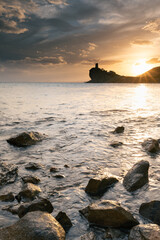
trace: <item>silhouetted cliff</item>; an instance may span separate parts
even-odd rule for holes
[[[89,71],[89,75],[91,79],[88,83],[160,83],[160,67],[156,67],[136,77],[128,76],[123,76],[119,75],[112,71],[107,71],[99,68],[97,63],[96,66]]]

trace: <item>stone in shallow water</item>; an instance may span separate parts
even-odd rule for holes
[[[42,168],[43,166],[41,164],[32,162],[30,162],[26,165],[25,166],[25,167],[27,170],[31,170],[35,171]]]
[[[125,128],[123,127],[125,126],[119,126],[112,132],[118,134],[123,133]]]
[[[132,228],[130,232],[129,239],[130,240],[160,240],[160,226],[159,226],[155,224],[142,224],[138,225]]]
[[[24,184],[24,185],[21,192],[19,192],[18,196],[20,196],[22,198],[31,199],[33,200],[41,191],[40,187],[37,186],[31,183],[28,183]]]
[[[124,144],[121,142],[115,141],[111,143],[110,146],[114,148],[118,148],[120,146]]]
[[[130,192],[134,191],[140,188],[145,185],[148,181],[148,176],[149,162],[147,161],[142,160],[142,161],[137,162],[128,172],[125,176],[123,182],[124,187]]]
[[[144,217],[151,220],[153,222],[159,225],[160,225],[160,201],[153,201],[146,203],[142,203],[139,210],[139,213]]]
[[[22,177],[23,182],[25,183],[29,183],[38,184],[40,181],[40,179],[36,176],[27,175],[27,176]]]
[[[18,175],[18,167],[12,164],[0,163],[0,186],[2,186],[9,183],[13,183],[16,179]]]
[[[42,141],[45,137],[46,136],[37,132],[24,132],[20,134],[7,140],[8,143],[14,146],[21,147],[25,147],[33,145],[40,141]]]
[[[126,228],[131,228],[139,223],[132,215],[128,210],[126,210],[120,206],[120,204],[116,201],[103,200],[96,203],[94,203],[90,205],[86,208],[80,211],[87,219],[91,224],[96,225],[100,227],[113,227],[117,228],[121,227]]]
[[[142,143],[142,145],[147,152],[152,153],[158,153],[160,151],[159,140],[155,140],[155,139],[150,138],[146,140]]]
[[[10,202],[14,201],[15,198],[12,192],[10,192],[10,193],[2,195],[0,195],[0,201],[6,202]]]
[[[0,231],[0,239],[3,240],[54,240],[65,240],[65,232],[63,228],[62,227],[53,216],[48,213],[43,212],[39,211],[34,211],[36,212],[31,212],[27,214],[17,222],[11,226],[5,228],[1,228]]]
[[[114,177],[104,177],[106,178],[99,179],[94,178],[90,179],[85,189],[85,192],[89,194],[89,195],[96,196],[102,195],[104,193],[112,186],[117,182],[118,182],[118,179]]]
[[[71,227],[72,227],[72,223],[70,219],[66,214],[66,213],[61,211],[61,213],[60,211],[56,217],[56,220],[59,222],[66,232],[68,232]]]

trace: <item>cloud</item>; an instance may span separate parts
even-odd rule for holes
[[[81,49],[80,52],[80,56],[84,58],[84,57],[88,57],[88,55],[89,55],[91,51],[95,50],[97,46],[95,45],[97,44],[93,43],[89,42],[88,45],[87,49]]]
[[[133,41],[130,43],[133,45],[138,45],[142,46],[151,45],[153,44],[153,42],[149,40],[139,40],[141,39]]]
[[[93,64],[98,63],[102,65],[113,65],[119,63],[123,62],[121,61],[123,60],[108,59],[103,59],[105,60],[101,59],[103,60],[97,59],[90,59],[82,61],[82,64],[87,65],[95,65]]]
[[[23,28],[21,28],[17,26],[17,22],[13,20],[9,21],[8,20],[0,19],[0,32],[8,33],[17,34],[23,33],[27,31],[29,29]]]
[[[152,20],[148,23],[146,24],[148,25],[144,26],[144,28],[143,29],[151,32],[160,33],[160,18],[155,18],[157,19]]]
[[[156,64],[160,63],[160,59],[158,58],[153,58],[149,60],[145,63],[150,64]]]

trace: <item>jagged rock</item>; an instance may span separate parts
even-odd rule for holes
[[[129,239],[130,240],[159,240],[160,238],[160,226],[159,226],[155,224],[141,224],[139,225],[138,225],[132,228],[130,232]]]
[[[96,240],[96,236],[93,232],[89,232],[89,233],[83,235],[77,240]]]
[[[31,202],[22,204],[20,206],[18,209],[18,216],[21,218],[29,212],[38,211],[42,211],[50,213],[52,213],[53,209],[53,207],[50,201],[46,199],[42,199],[44,198],[40,199],[37,199]]]
[[[136,190],[140,188],[148,182],[148,176],[149,162],[147,161],[142,160],[142,161],[137,162],[128,172],[125,176],[123,182],[124,187],[129,191],[131,192]]]
[[[118,134],[123,133],[125,128],[122,126],[120,126],[116,128],[113,133],[114,133]]]
[[[12,192],[10,192],[10,193],[2,195],[0,195],[0,201],[7,202],[9,201],[10,202],[14,201],[15,198]]]
[[[27,214],[13,225],[5,228],[1,228],[0,231],[0,239],[3,240],[54,240],[65,240],[65,231],[57,221],[51,214],[39,211],[35,211],[37,212],[31,212]]]
[[[70,219],[66,214],[65,212],[60,211],[56,217],[56,220],[59,222],[66,232],[68,232],[71,227],[72,227],[72,223]]]
[[[45,137],[46,136],[37,132],[24,132],[20,134],[7,140],[8,143],[14,146],[21,147],[25,147],[33,145],[40,141],[42,141]]]
[[[42,168],[43,166],[41,164],[32,162],[29,162],[29,163],[25,165],[25,168],[28,170],[34,170],[34,171]]]
[[[117,148],[122,145],[124,144],[121,142],[115,141],[111,143],[110,146],[116,148]]]
[[[18,175],[18,167],[12,164],[0,163],[0,186],[2,186],[9,183],[13,183],[16,179]]]
[[[153,201],[146,203],[142,203],[139,210],[139,213],[144,217],[151,220],[153,222],[159,225],[160,225],[160,201]]]
[[[51,167],[50,170],[50,172],[55,172],[53,173],[58,172],[58,169],[54,167]]]
[[[21,192],[20,191],[18,195],[21,199],[22,198],[32,199],[33,200],[41,191],[40,187],[37,186],[31,183],[28,183],[24,184],[24,185]]]
[[[134,218],[130,212],[121,207],[119,203],[116,201],[103,200],[103,201],[98,202],[90,205],[86,208],[80,211],[87,219],[91,224],[96,225],[100,227],[113,227],[117,228],[121,227],[126,228],[131,228],[139,223],[138,222],[135,218]]]
[[[22,177],[23,182],[25,183],[29,183],[38,184],[40,181],[40,179],[36,176],[27,175],[27,176]]]
[[[142,145],[147,152],[152,153],[156,153],[160,151],[159,140],[156,140],[151,138],[146,140],[142,143]]]
[[[115,183],[119,181],[114,177],[105,177],[107,178],[98,179],[94,178],[90,179],[85,189],[85,192],[89,194],[89,195],[96,196],[102,195],[104,193]]]

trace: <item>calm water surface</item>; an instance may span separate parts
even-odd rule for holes
[[[68,234],[66,239],[76,239],[90,229],[89,228],[88,222],[80,216],[79,211],[90,203],[96,201],[86,195],[84,189],[89,179],[94,176],[108,173],[118,176],[120,181],[101,198],[117,200],[124,206],[128,207],[133,214],[141,222],[145,221],[138,215],[138,210],[141,203],[156,199],[160,201],[160,156],[150,156],[142,149],[141,144],[144,140],[150,137],[155,138],[160,138],[160,116],[159,103],[160,85],[154,84],[141,85],[135,84],[82,84],[34,83],[13,84],[1,83],[0,85],[0,158],[2,162],[13,163],[19,167],[19,176],[16,182],[0,189],[0,194],[11,191],[17,194],[21,189],[22,184],[21,177],[27,174],[35,174],[25,169],[25,165],[29,162],[35,162],[43,164],[43,169],[39,170],[35,173],[41,180],[40,186],[42,190],[41,196],[49,198],[54,207],[53,216],[56,216],[59,211],[65,211],[72,221],[73,225]],[[130,167],[139,160],[148,160],[150,163],[149,178],[150,178],[149,184],[134,193],[129,193],[123,188],[122,183],[123,176]],[[24,131],[37,131],[48,135],[47,139],[36,145],[25,149],[17,148],[9,145],[6,141],[8,138]],[[1,210],[8,203],[0,203],[0,227],[7,226],[17,221],[18,217]],[[59,169],[59,173],[66,177],[62,179],[57,179],[49,171],[50,167],[55,167]],[[126,128],[124,134],[119,135],[115,135],[110,132],[116,127],[122,125]],[[109,146],[112,141],[122,141],[124,145],[116,149]],[[63,167],[66,163],[70,168]]]

